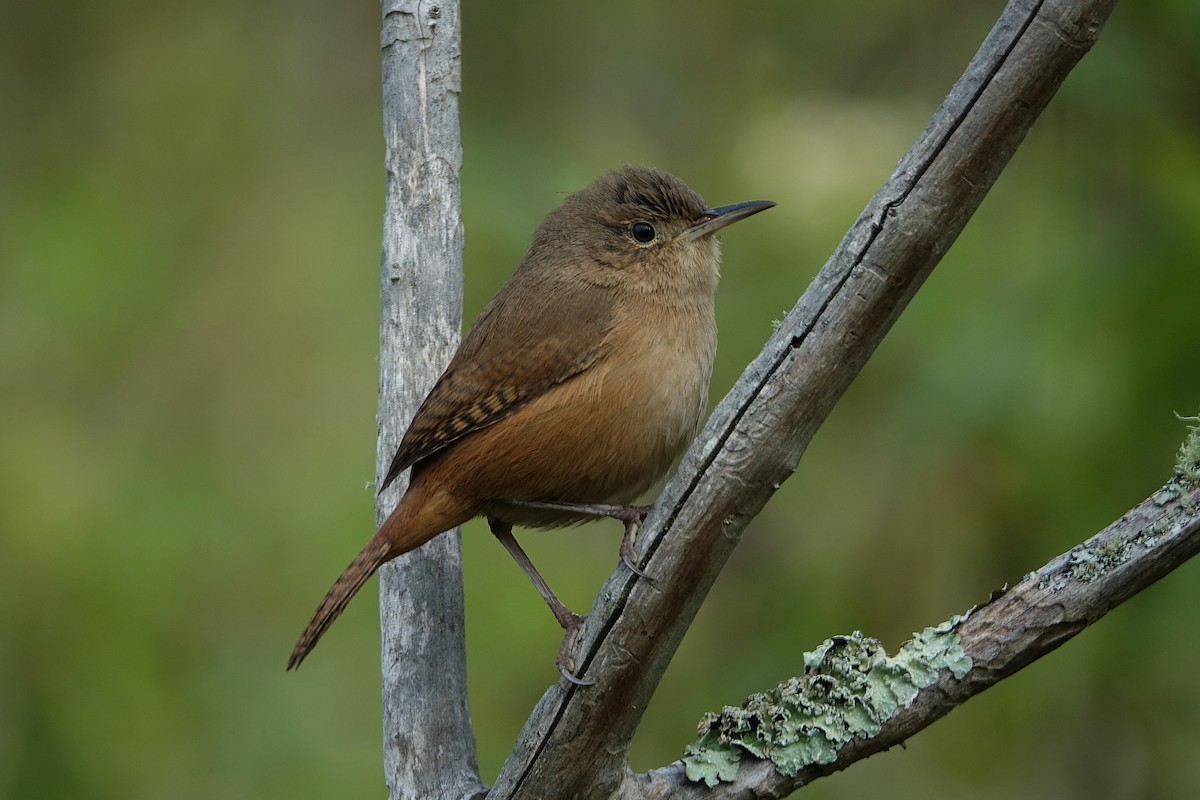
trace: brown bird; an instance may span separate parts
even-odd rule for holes
[[[639,575],[631,559],[633,536],[647,509],[628,505],[663,476],[697,432],[704,412],[716,343],[714,300],[719,274],[718,229],[775,205],[765,200],[711,208],[678,178],[656,169],[625,165],[570,196],[544,219],[519,267],[481,313],[406,431],[379,490],[411,466],[410,485],[388,518],[326,595],[290,655],[288,670],[297,666],[378,566],[475,517],[486,516],[491,529],[526,572],[566,632],[556,663],[567,680],[584,683],[571,674],[569,649],[582,620],[559,601],[514,539],[511,526],[552,527],[571,525],[597,515],[617,517],[627,525],[620,556]]]

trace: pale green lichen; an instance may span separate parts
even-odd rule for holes
[[[1151,499],[1157,506],[1164,506],[1176,500],[1182,496],[1177,484],[1177,482],[1172,481],[1155,492]]]
[[[1073,580],[1083,583],[1090,583],[1103,577],[1141,551],[1155,547],[1160,541],[1162,536],[1181,512],[1179,507],[1175,507],[1156,523],[1127,536],[1117,536],[1093,545],[1079,545],[1069,553],[1068,566],[1059,571],[1041,577],[1039,588],[1057,592],[1066,588]],[[1164,506],[1178,499],[1179,495],[1170,482],[1150,498],[1158,505]]]
[[[1188,434],[1181,446],[1178,456],[1176,467],[1176,471],[1181,480],[1189,487],[1194,487],[1200,483],[1200,424],[1188,426]],[[1181,420],[1200,423],[1200,415],[1192,417],[1179,417]]]
[[[833,762],[840,747],[853,738],[876,736],[885,721],[913,702],[920,690],[935,683],[942,669],[961,679],[972,668],[972,661],[961,648],[955,629],[970,612],[918,633],[894,657],[888,656],[880,642],[859,632],[826,640],[819,648],[804,655],[804,675],[788,679],[770,691],[752,695],[739,707],[726,707],[719,713],[706,713],[699,723],[699,740],[687,747],[684,760],[687,778],[711,786],[735,779],[742,754],[772,761],[781,774],[793,776],[806,766]]]
[[[1157,546],[1163,537],[1171,531],[1183,516],[1195,516],[1200,510],[1186,500],[1190,490],[1200,484],[1200,425],[1188,426],[1188,434],[1179,451],[1175,476],[1151,496],[1150,501],[1164,509],[1163,515],[1150,525],[1128,536],[1112,538],[1102,544],[1078,547],[1070,553],[1069,569],[1041,577],[1040,588],[1058,591],[1066,587],[1072,578],[1085,583],[1097,580],[1135,555],[1139,548],[1148,549]],[[1186,421],[1200,422],[1199,417],[1179,417]]]
[[[1115,538],[1097,546],[1080,548],[1070,554],[1071,576],[1083,583],[1087,583],[1101,577],[1123,562],[1127,561],[1134,551],[1134,543],[1121,538]]]

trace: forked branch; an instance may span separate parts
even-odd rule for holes
[[[594,686],[582,688],[559,682],[542,697],[489,796],[496,798],[603,798],[618,792],[632,798],[641,782],[627,767],[628,746],[653,692],[699,606],[751,518],[794,469],[809,440],[965,224],[1070,70],[1094,43],[1116,0],[1014,0],[1007,8],[940,109],[760,354],[714,413],[649,517],[640,538],[636,560],[654,582],[638,579],[619,569],[600,590],[582,632],[575,659]]]
[[[1012,0],[938,112],[757,358],[715,412],[642,529],[635,558],[652,582],[619,568],[600,591],[577,644],[576,662],[594,685],[582,688],[560,681],[545,694],[530,718],[489,797],[500,798],[780,798],[805,783],[900,742],[970,697],[1050,650],[1200,550],[1200,489],[1184,473],[1103,532],[994,597],[951,630],[954,669],[939,670],[865,734],[854,733],[828,757],[780,768],[757,740],[758,759],[719,717],[710,721],[709,746],[726,747],[726,770],[714,787],[687,779],[682,762],[636,776],[626,766],[629,743],[651,696],[697,610],[749,521],[794,469],[813,434],[964,226],[1070,70],[1094,43],[1116,0]],[[397,377],[422,372],[435,376],[455,339],[459,287],[451,278],[462,245],[457,210],[457,170],[461,159],[455,117],[459,65],[458,4],[385,0],[384,54],[390,200],[385,223],[381,462],[426,387]],[[443,550],[429,548],[384,573],[386,752],[393,797],[470,797],[480,792],[466,703],[456,539],[445,536]],[[431,264],[434,284],[448,280],[451,295],[424,304],[413,301]],[[451,708],[450,715],[407,715],[408,708]]]

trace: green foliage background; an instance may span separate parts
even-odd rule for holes
[[[7,10],[0,41],[0,793],[2,798],[380,798],[377,618],[369,588],[297,675],[282,672],[293,639],[327,586],[370,533],[377,369],[377,273],[383,186],[377,5],[298,2],[25,4]],[[1190,0],[1122,4],[962,236],[814,441],[796,474],[754,523],[683,645],[635,743],[634,766],[642,770],[679,757],[701,714],[800,671],[800,654],[831,634],[861,629],[896,647],[912,632],[962,610],[1103,526],[1166,479],[1185,427],[1172,416],[1200,408],[1200,56],[1200,7]],[[714,397],[727,390],[933,112],[1000,11],[1001,2],[618,2],[467,3],[463,31],[467,318],[471,320],[519,259],[536,223],[562,196],[620,161],[654,164],[680,174],[713,204],[765,196],[780,206],[727,233]],[[1184,797],[1200,791],[1199,572],[1189,564],[1081,636],[895,751],[810,788],[805,797]],[[523,720],[554,674],[559,631],[521,574],[477,523],[465,531],[470,696],[485,779],[493,778]],[[531,554],[571,605],[583,611],[616,560],[617,527],[599,522],[576,531],[526,534]]]

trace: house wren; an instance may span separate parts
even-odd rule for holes
[[[387,519],[326,595],[294,648],[287,669],[296,668],[357,591],[379,566],[476,516],[486,516],[491,529],[527,573],[566,631],[556,664],[571,681],[569,649],[582,619],[559,602],[512,536],[511,525],[560,528],[596,515],[615,516],[626,524],[620,555],[632,570],[632,538],[646,509],[626,506],[662,477],[700,428],[716,345],[714,298],[719,275],[718,229],[775,205],[765,200],[711,208],[678,178],[657,169],[627,166],[607,173],[567,199],[544,219],[519,267],[481,313],[407,429],[380,490],[411,466],[410,486]]]

